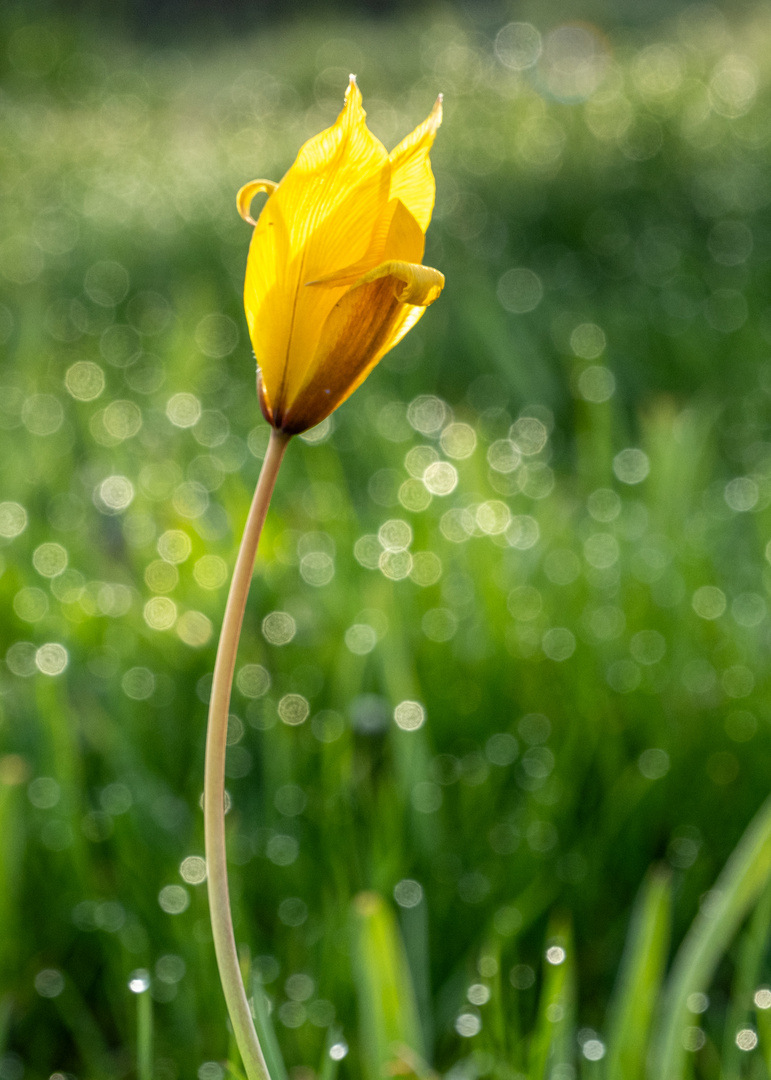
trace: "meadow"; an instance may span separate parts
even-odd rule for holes
[[[395,20],[309,19],[235,36],[136,39],[81,21],[0,14],[0,604],[0,1080],[222,1080],[240,1077],[215,966],[206,896],[201,801],[206,704],[229,576],[267,440],[240,296],[250,231],[235,211],[235,190],[257,175],[279,180],[304,140],[335,120],[350,71],[357,73],[372,129],[390,149],[445,95],[445,118],[433,153],[438,195],[425,261],[446,274],[446,290],[423,320],[335,415],[290,445],[260,548],[245,624],[228,732],[229,855],[236,930],[274,1080],[446,1075],[452,1080],[673,1080],[771,1077],[771,813],[768,808],[771,550],[771,186],[771,19],[765,7],[689,7],[646,27],[519,16],[513,6],[441,7]]]

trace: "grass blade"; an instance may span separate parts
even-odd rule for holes
[[[22,868],[25,842],[22,800],[24,791],[22,784],[27,779],[23,758],[7,755],[4,759],[5,775],[0,776],[0,879],[4,883],[0,893],[0,925],[3,929],[0,939],[0,972],[4,993],[0,1003],[0,1054],[3,1050],[7,1020],[12,1010],[11,996],[4,996],[12,981],[12,975],[19,965],[20,920],[21,908],[19,901],[23,879]]]
[[[632,916],[618,978],[609,1010],[607,1034],[606,1080],[637,1080],[644,1076],[646,1053],[651,1026],[665,971],[670,936],[671,898],[670,876],[666,870],[656,867],[649,872],[640,890]]]
[[[86,1074],[105,1080],[117,1080],[119,1070],[110,1052],[99,1023],[83,997],[72,980],[67,978],[63,991],[54,1000],[54,1004],[64,1026],[68,1029],[78,1053],[83,1063],[83,1070]]]
[[[257,980],[252,972],[252,1011],[257,1033],[272,1080],[288,1080],[288,1074],[270,1015],[269,1001],[262,986]]]
[[[543,982],[535,1029],[530,1048],[529,1080],[546,1080],[572,1062],[575,997],[575,960],[570,921],[564,916],[553,921],[548,935],[543,976]]]
[[[336,1080],[340,1062],[347,1051],[343,1042],[341,1029],[332,1025],[328,1030],[321,1061],[317,1074],[319,1080]],[[341,1052],[334,1052],[332,1047],[339,1047]]]
[[[741,939],[729,1006],[726,1018],[722,1054],[722,1080],[739,1080],[742,1074],[742,1052],[736,1044],[736,1032],[746,1026],[753,1008],[753,994],[759,981],[771,929],[771,886],[767,885],[759,901],[748,926]]]
[[[137,995],[137,1073],[139,1080],[152,1080],[153,1076],[153,1002],[148,988]]]
[[[650,1080],[680,1080],[683,1072],[685,1053],[682,1043],[682,1033],[688,1022],[687,999],[690,994],[707,989],[718,962],[750,908],[755,904],[771,873],[771,799],[767,799],[756,815],[731,855],[716,884],[690,928],[677,954],[668,982],[653,1043],[649,1071]]]
[[[358,894],[354,901],[355,930],[354,941],[354,976],[358,993],[361,1034],[361,1053],[365,1073],[372,1080],[381,1080],[390,1063],[404,1054],[397,1048],[405,1047],[422,1058],[424,1054],[417,1004],[404,948],[393,912],[382,897],[372,891]]]
[[[419,901],[411,906],[402,908],[399,919],[409,968],[414,988],[417,1007],[421,1025],[422,1041],[428,1062],[432,1057],[433,1035],[434,1027],[430,979],[428,913],[425,895],[421,894]]]
[[[771,1077],[771,1010],[762,1008],[758,1008],[756,1012],[756,1024],[759,1040],[759,1045],[760,1053],[766,1069],[767,1075]]]

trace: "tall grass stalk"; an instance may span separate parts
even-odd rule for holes
[[[138,1080],[152,1080],[153,1076],[153,1007],[152,998],[148,988],[137,995],[137,1070]]]
[[[270,1076],[254,1025],[240,970],[230,909],[225,838],[225,764],[228,719],[232,684],[239,639],[259,540],[280,466],[290,437],[272,428],[268,447],[247,520],[232,579],[215,663],[210,701],[206,748],[204,798],[205,841],[211,925],[221,982],[239,1050],[249,1080],[270,1080]]]

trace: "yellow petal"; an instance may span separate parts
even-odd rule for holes
[[[399,261],[389,261],[369,272],[336,303],[326,320],[307,379],[281,420],[280,426],[288,433],[299,433],[320,422],[352,393],[377,363],[421,317],[425,308],[438,297],[444,284],[444,275],[431,268]]]
[[[262,372],[265,391],[278,421],[302,384],[327,315],[345,289],[304,289],[304,284],[364,257],[379,218],[388,201],[391,162],[382,144],[367,130],[360,92],[352,77],[343,110],[334,125],[307,142],[263,210],[254,233],[248,259],[245,298],[254,350]]]
[[[390,198],[399,198],[411,211],[424,233],[429,225],[435,199],[435,183],[429,159],[429,153],[442,119],[442,96],[440,95],[429,117],[399,144],[390,155],[392,170],[391,177]]]
[[[354,257],[361,257],[367,249],[373,229],[387,200],[387,190],[390,179],[389,157],[381,142],[368,130],[360,91],[352,76],[343,109],[333,126],[311,139],[301,148],[296,161],[279,185],[277,199],[289,212],[291,254],[303,254],[306,272],[303,280],[322,275]]]
[[[272,194],[278,187],[277,183],[266,180],[258,179],[250,182],[243,186],[237,193],[237,206],[240,216],[251,225],[256,226],[256,222],[251,216],[250,210],[252,201],[257,194],[262,193]]]
[[[414,217],[401,201],[394,199],[388,203],[374,231],[370,246],[364,257],[356,263],[309,282],[308,286],[323,286],[327,287],[355,284],[366,274],[387,260],[400,260],[418,264],[422,258],[425,246],[425,237]]]
[[[287,346],[287,300],[282,281],[288,260],[289,244],[288,231],[279,207],[271,195],[264,207],[253,232],[248,256],[244,290],[244,303],[247,322],[254,352],[261,374],[264,392],[273,406],[279,394],[283,364]]]

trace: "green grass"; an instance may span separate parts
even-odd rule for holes
[[[560,75],[550,40],[537,68],[514,72],[507,15],[470,23],[452,8],[401,23],[321,23],[268,30],[244,40],[141,45],[76,24],[3,16],[0,32],[0,218],[1,635],[0,690],[0,1080],[146,1076],[149,1044],[155,1080],[238,1076],[215,967],[199,860],[205,701],[229,572],[265,444],[240,296],[249,231],[234,211],[234,191],[253,176],[281,177],[303,139],[334,119],[349,70],[357,71],[373,128],[391,147],[446,93],[447,116],[436,145],[437,208],[426,259],[448,277],[444,296],[326,428],[290,445],[259,557],[242,640],[229,764],[231,881],[236,926],[277,1080],[332,1080],[341,1043],[343,1076],[444,1072],[456,1080],[594,1080],[650,1076],[767,1078],[771,1060],[769,1013],[753,1002],[769,973],[768,795],[771,487],[768,127],[770,23],[759,7],[735,23],[696,8],[645,33],[605,23],[606,36],[567,39],[589,62]],[[453,491],[431,494],[421,478],[434,460],[457,470]],[[152,1019],[127,982],[139,968],[151,972]],[[405,702],[422,706],[425,724],[405,731],[393,719],[420,715]],[[758,1030],[758,1048],[739,1049],[736,1031]]]

